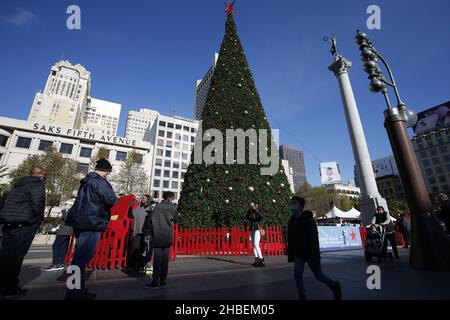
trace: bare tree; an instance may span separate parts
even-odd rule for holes
[[[142,164],[143,156],[134,150],[128,154],[126,159],[122,165],[120,171],[112,176],[110,180],[113,185],[115,189],[118,193],[131,194],[141,196],[146,193],[148,193],[149,185],[149,178],[144,169]]]

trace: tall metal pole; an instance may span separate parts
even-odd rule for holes
[[[386,101],[388,109],[384,111],[385,119],[384,125],[386,129],[397,165],[411,215],[411,239],[410,264],[414,267],[423,269],[450,270],[450,243],[449,239],[435,217],[432,213],[432,205],[424,181],[407,129],[407,121],[409,126],[417,121],[415,114],[409,111],[401,99],[391,70],[387,62],[372,45],[366,34],[361,33],[358,29],[356,39],[361,51],[361,59],[365,61],[364,70],[368,73],[371,80],[370,88],[371,92],[382,92]],[[393,87],[397,100],[398,108],[391,108],[387,92],[387,86]],[[386,80],[376,62],[378,57],[381,60],[390,75],[391,83]]]

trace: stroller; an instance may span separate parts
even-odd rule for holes
[[[393,256],[392,252],[388,252],[387,247],[386,227],[381,225],[375,224],[366,227],[365,257],[366,261],[371,261],[372,257],[376,257],[380,263],[382,259],[388,259],[393,263]]]

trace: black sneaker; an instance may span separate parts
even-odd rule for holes
[[[53,265],[53,264],[48,267],[49,268],[44,269],[44,271],[54,271],[61,270],[60,265]]]
[[[257,267],[258,267],[259,263],[260,263],[259,258],[255,258],[255,260],[253,264],[252,265],[252,266]]]
[[[165,281],[161,281],[160,284],[160,288],[163,288],[167,287],[167,282]]]
[[[18,297],[22,296],[26,294],[28,290],[26,289],[22,289],[19,287],[18,287],[14,289],[6,289],[3,293],[3,297],[6,298],[11,298]]]
[[[334,300],[339,301],[342,299],[342,295],[340,282],[336,281],[335,281],[333,286],[332,289],[333,294],[334,298]]]
[[[65,269],[65,265],[64,264],[60,264],[56,267],[59,268],[56,270],[64,270]]]
[[[259,260],[259,265],[256,267],[265,267],[265,263],[264,258]]]
[[[151,289],[156,290],[154,289],[159,289],[159,287],[158,283],[154,282],[152,282],[143,286],[145,287],[143,288],[147,289]]]

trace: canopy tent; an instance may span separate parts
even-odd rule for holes
[[[346,219],[359,219],[359,218],[361,214],[359,211],[354,208],[346,212],[343,211],[334,206],[333,207],[326,215],[327,218],[331,219],[335,218]]]

